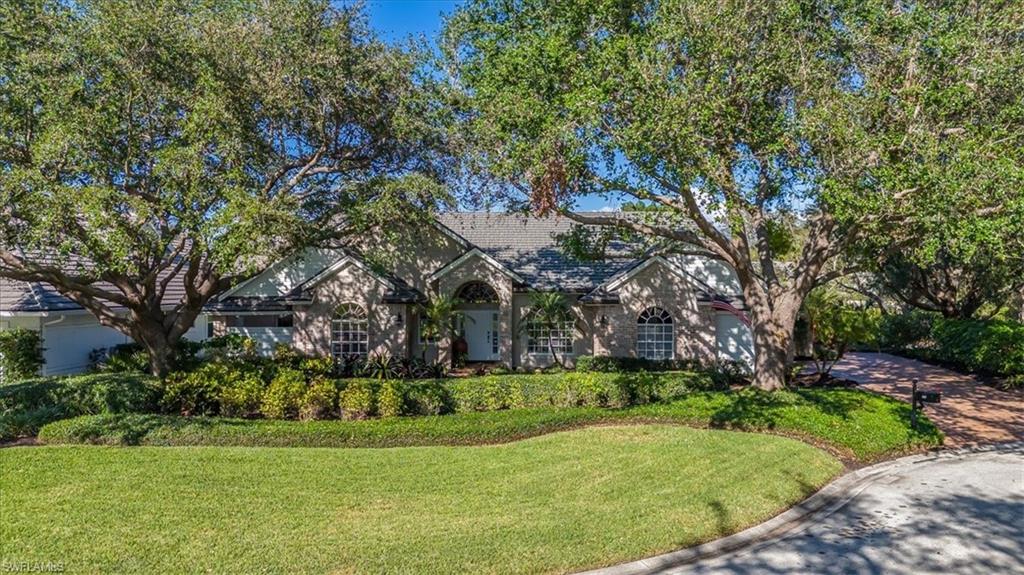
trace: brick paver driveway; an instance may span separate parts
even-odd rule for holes
[[[927,415],[946,435],[946,447],[961,447],[1024,440],[1024,394],[1017,392],[1004,392],[976,381],[973,377],[956,373],[946,369],[914,360],[882,353],[850,353],[833,368],[833,376],[854,380],[870,390],[890,395],[909,402],[912,379],[919,379],[919,389],[942,391],[942,402],[937,405],[929,405],[926,409]]]

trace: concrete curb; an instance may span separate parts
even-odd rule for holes
[[[836,479],[814,494],[783,513],[763,523],[729,536],[694,547],[679,550],[652,557],[584,572],[579,575],[632,575],[651,574],[740,550],[752,550],[758,547],[771,544],[780,537],[798,534],[811,525],[838,511],[870,485],[907,467],[939,459],[981,452],[1024,450],[1024,441],[953,450],[944,450],[915,455],[884,462],[850,472]]]

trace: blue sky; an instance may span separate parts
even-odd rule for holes
[[[371,25],[384,40],[398,44],[411,37],[425,36],[430,41],[435,41],[441,31],[444,16],[453,12],[457,6],[464,3],[460,0],[366,0],[365,4]],[[588,196],[580,199],[576,208],[584,210],[593,210],[606,209],[617,205],[610,206],[608,201],[599,197]]]

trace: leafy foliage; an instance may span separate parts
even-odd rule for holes
[[[263,395],[260,408],[263,415],[269,418],[281,419],[298,417],[300,408],[307,393],[305,377],[300,371],[288,368],[284,368],[278,371]]]
[[[36,433],[42,425],[59,419],[87,414],[134,412],[148,413],[157,411],[161,392],[158,382],[151,377],[139,374],[98,374],[59,378],[41,378],[26,380],[13,385],[0,386],[0,441]]]
[[[627,229],[662,241],[662,249],[702,249],[734,267],[750,309],[756,350],[754,384],[766,389],[782,386],[795,323],[805,297],[818,284],[849,271],[831,264],[860,238],[919,240],[925,252],[954,239],[969,254],[972,234],[992,239],[999,220],[1021,217],[1024,118],[1017,85],[1024,63],[1013,9],[1004,3],[771,1],[756,3],[725,3],[715,0],[555,1],[474,0],[461,7],[447,24],[445,48],[450,67],[465,90],[469,161],[502,181],[490,190],[513,205],[561,213],[582,224]],[[591,193],[626,196],[657,208],[637,218],[573,212],[577,198]],[[978,221],[948,234],[916,223],[953,221],[936,215],[951,207]]]
[[[1018,322],[1001,320],[965,320],[945,318],[933,313],[916,311],[905,314],[883,317],[879,329],[879,339],[884,347],[903,354],[945,364],[960,370],[1005,378],[1010,386],[1021,380],[1024,373],[1024,325]]]
[[[338,390],[336,381],[320,377],[312,381],[305,392],[299,413],[300,419],[307,420],[326,419],[335,417],[338,411]]]
[[[359,380],[349,380],[339,398],[339,404],[343,418],[358,420],[365,419],[373,415],[376,409],[376,392],[375,385],[369,381]]]
[[[21,328],[0,331],[0,384],[17,381],[38,375],[44,363],[42,343],[40,332]]]
[[[0,240],[0,273],[15,279],[48,282],[109,325],[134,338],[149,351],[153,369],[165,376],[170,352],[208,300],[265,262],[329,240],[342,239],[385,222],[417,222],[448,196],[434,177],[445,168],[440,135],[448,112],[434,104],[433,79],[420,73],[423,55],[380,42],[368,28],[360,6],[339,7],[325,1],[251,2],[172,0],[129,4],[113,0],[88,0],[71,3],[32,0],[0,5],[0,20],[19,33],[0,37]],[[132,313],[114,313],[121,306]]]
[[[842,359],[848,349],[859,342],[865,342],[876,330],[875,317],[863,309],[857,309],[845,304],[837,293],[823,288],[811,292],[805,302],[804,307],[813,339],[813,359],[820,377],[825,378],[837,362]]]

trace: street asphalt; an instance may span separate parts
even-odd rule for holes
[[[1010,448],[964,452],[945,452],[917,460],[873,480],[836,511],[809,516],[801,526],[776,539],[760,542],[735,552],[659,572],[683,574],[784,574],[799,573],[900,574],[973,574],[984,575],[1024,573],[1024,446],[1018,444]]]

